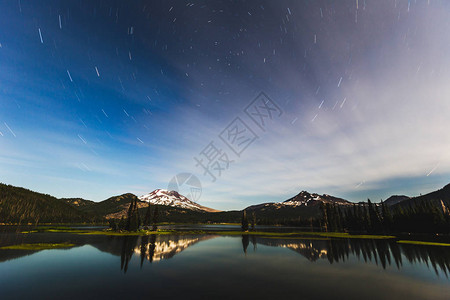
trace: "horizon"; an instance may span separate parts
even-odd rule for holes
[[[393,194],[386,198],[378,201],[369,198],[363,199],[359,201],[353,201],[340,197],[336,195],[331,195],[327,193],[321,193],[313,192],[302,190],[294,195],[290,196],[286,199],[278,201],[270,201],[264,202],[252,203],[248,205],[243,208],[237,208],[225,210],[218,210],[221,211],[228,211],[245,209],[253,205],[257,205],[267,203],[281,203],[290,199],[294,197],[303,192],[306,192],[312,195],[316,194],[320,196],[330,196],[343,199],[352,203],[367,202],[365,201],[371,200],[372,203],[378,203],[382,201],[385,201],[391,197],[406,196],[410,198],[413,198],[425,195],[442,189],[449,185],[449,183],[444,186],[440,188],[433,190],[423,192],[416,195]],[[159,189],[155,189],[150,192],[140,195],[129,192],[124,193],[110,196],[102,200],[96,201],[91,199],[87,199],[75,196],[71,197],[55,197],[58,199],[80,199],[89,201],[100,202],[107,200],[111,198],[122,196],[127,194],[131,194],[139,198],[151,194],[156,191],[164,191],[171,192],[176,191],[179,195],[183,196],[189,200],[199,204],[195,201],[187,197],[187,196],[176,190]],[[25,187],[17,187],[22,188],[35,192],[49,195],[54,197],[56,196],[41,191],[37,191],[31,190]],[[148,200],[138,200],[148,202]],[[2,184],[8,184],[0,182]],[[214,209],[214,207],[208,207]]]
[[[197,191],[195,202],[214,209],[231,210],[266,202],[282,202],[304,190],[312,193],[327,194],[354,202],[385,199],[393,195],[416,196],[440,189],[450,182],[450,100],[450,34],[450,2],[372,2],[355,0],[329,4],[287,1],[250,3],[208,2],[118,3],[91,1],[82,5],[50,1],[46,4],[14,2],[3,3],[0,12],[0,152],[0,182],[61,198],[81,198],[98,202],[127,192],[139,196],[171,186]]]

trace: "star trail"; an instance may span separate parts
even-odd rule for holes
[[[131,192],[139,195],[165,187],[176,174],[187,172],[196,175],[202,183],[203,193],[199,203],[220,209],[234,209],[265,201],[281,201],[303,190],[334,195],[354,201],[385,199],[394,193],[408,195],[438,188],[450,181],[450,137],[448,133],[450,110],[450,4],[445,1],[139,1],[21,1],[0,1],[0,181],[63,197],[81,197],[98,201],[120,193]],[[232,161],[213,181],[194,161],[211,141]],[[222,132],[238,117],[253,132],[252,143],[241,152],[231,150]],[[261,93],[267,95],[279,109],[264,129],[255,123],[245,109]]]

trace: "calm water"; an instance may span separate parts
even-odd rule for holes
[[[202,236],[198,235],[131,237],[86,236],[63,233],[41,233],[22,235],[2,232],[0,243],[5,244],[46,242],[69,242],[77,245],[69,249],[34,251],[0,250],[0,299],[22,299],[26,298],[57,299],[141,298],[166,299],[183,297],[189,299],[247,298],[344,299],[450,299],[450,249],[446,247],[399,245],[392,241],[378,240],[309,240],[249,237]]]

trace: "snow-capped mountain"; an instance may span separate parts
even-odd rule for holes
[[[343,205],[352,205],[352,203],[344,199],[332,196],[327,194],[321,195],[314,193],[310,193],[306,191],[303,191],[295,196],[287,200],[280,202],[276,202],[264,203],[250,206],[245,209],[250,210],[262,210],[273,209],[278,210],[284,208],[288,208],[293,207],[295,208],[300,207],[318,207],[321,203],[325,203]]]
[[[218,210],[202,206],[195,202],[190,200],[186,197],[180,194],[176,191],[170,191],[163,189],[157,189],[152,192],[148,194],[137,197],[142,201],[150,202],[151,204],[162,205],[187,209],[198,211],[214,212],[218,212]]]
[[[303,191],[295,196],[287,200],[279,203],[279,204],[294,206],[311,206],[320,204],[321,202],[326,203],[345,205],[350,205],[351,203],[349,201],[329,195],[325,194],[324,195],[320,195],[316,193],[311,194],[306,191]]]

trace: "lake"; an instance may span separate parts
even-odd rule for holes
[[[2,232],[0,246],[24,243],[70,243],[74,245],[66,249],[40,250],[0,250],[0,299],[61,299],[138,298],[171,299],[176,298],[199,299],[240,299],[244,298],[279,299],[287,298],[308,299],[450,299],[450,247],[399,244],[394,240],[303,238],[290,238],[183,234],[179,235],[122,236],[81,235],[69,233],[45,233],[19,234],[12,232]]]

